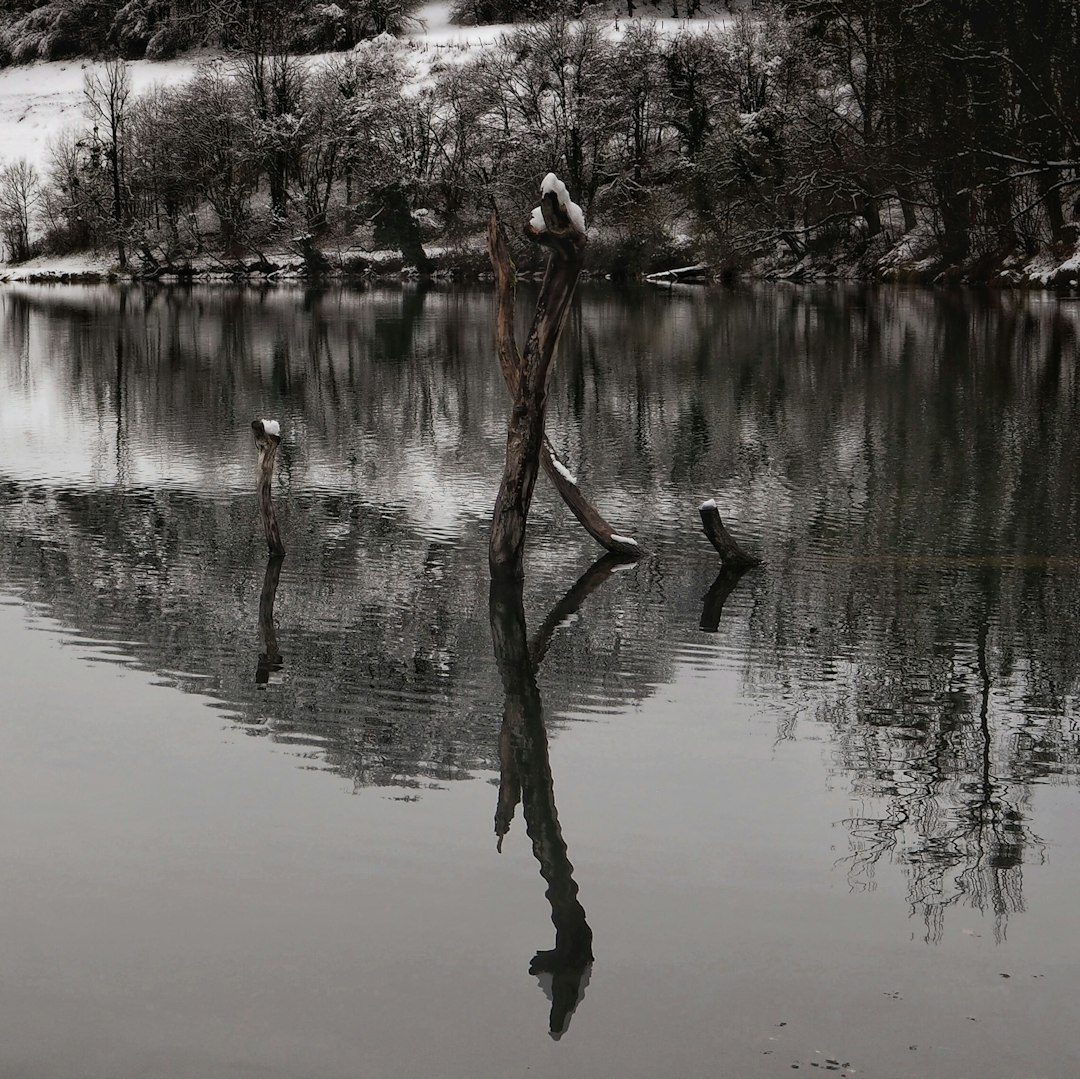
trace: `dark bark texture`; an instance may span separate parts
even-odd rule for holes
[[[728,531],[724,525],[715,502],[710,499],[699,507],[704,532],[719,554],[723,565],[732,569],[747,568],[760,564],[761,559],[744,551]]]
[[[526,235],[550,249],[549,261],[523,353],[518,350],[514,334],[515,274],[506,237],[495,212],[489,222],[489,252],[496,282],[496,340],[499,363],[512,399],[504,472],[493,515],[489,552],[489,564],[492,578],[516,580],[524,577],[524,546],[527,520],[538,472],[541,465],[578,521],[606,550],[632,558],[642,553],[636,541],[618,534],[583,495],[552,449],[544,430],[547,387],[558,341],[580,273],[586,237],[570,220],[553,191],[544,195],[540,204],[546,228],[539,232],[527,224]]]
[[[257,470],[257,488],[260,514],[270,555],[284,556],[285,551],[275,513],[271,495],[274,464],[278,447],[281,441],[279,436],[266,432],[262,420],[254,420],[251,425],[259,455]]]

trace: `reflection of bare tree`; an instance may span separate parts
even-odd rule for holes
[[[505,695],[502,727],[499,736],[500,784],[495,826],[500,851],[520,800],[533,850],[545,882],[556,933],[555,948],[535,954],[529,973],[551,976],[550,1032],[557,1037],[563,1033],[583,993],[583,981],[593,960],[591,931],[578,896],[578,889],[557,815],[541,698],[535,674],[559,625],[574,614],[588,596],[606,580],[621,560],[609,554],[593,565],[550,612],[533,642],[528,642],[520,583],[491,583],[489,609],[493,645]]]
[[[906,869],[911,912],[925,920],[927,940],[938,941],[943,935],[945,910],[962,903],[994,916],[996,934],[1004,936],[1009,914],[1023,910],[1023,865],[1027,848],[1042,849],[1028,822],[1027,790],[1010,781],[1014,741],[997,737],[992,714],[992,683],[988,655],[989,624],[985,619],[979,627],[972,657],[949,656],[940,685],[928,685],[924,680],[901,677],[858,688],[858,719],[853,725],[843,717],[844,703],[830,717],[841,724],[837,741],[840,760],[858,776],[866,796],[885,796],[883,810],[852,817],[844,822],[851,835],[851,853],[846,859],[851,885],[871,889],[877,864],[885,856],[897,859]]]
[[[656,557],[635,570],[633,589],[594,596],[605,632],[583,633],[544,682],[549,712],[584,694],[616,710],[670,679],[691,626],[725,628],[721,662],[741,664],[743,696],[758,700],[793,735],[808,716],[828,721],[837,764],[864,807],[851,814],[852,882],[868,885],[882,860],[902,864],[920,916],[970,902],[1004,914],[1020,908],[1021,863],[1038,856],[1028,801],[1032,785],[1080,777],[1080,624],[1075,537],[1080,531],[1080,370],[1075,363],[1080,307],[1028,296],[834,288],[645,294],[584,282],[563,337],[562,377],[552,386],[546,424],[570,470],[585,469],[613,512],[649,521]],[[0,295],[0,415],[35,416],[34,440],[21,437],[19,422],[0,425],[0,578],[59,619],[189,688],[224,699],[251,728],[313,755],[356,783],[437,784],[495,766],[494,671],[475,658],[485,653],[487,576],[475,560],[505,444],[505,387],[490,353],[491,293],[472,289],[404,289],[60,288],[7,285]],[[256,402],[290,417],[280,498],[299,527],[289,553],[304,600],[288,610],[290,678],[268,696],[251,683],[250,620],[264,556],[250,540],[250,477],[237,439]],[[676,527],[689,503],[714,490],[770,571],[742,584],[753,602],[722,607],[730,579],[720,576],[704,604]],[[536,522],[529,596],[557,587],[567,549],[559,509]]]

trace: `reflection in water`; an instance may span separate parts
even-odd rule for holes
[[[590,567],[549,614],[536,638],[528,643],[521,582],[491,582],[489,594],[489,613],[493,648],[504,691],[503,721],[499,736],[500,781],[495,826],[500,853],[519,800],[522,805],[527,830],[542,876],[548,885],[546,893],[556,931],[555,948],[535,954],[529,973],[551,976],[549,1029],[555,1038],[564,1033],[583,994],[592,960],[592,932],[581,904],[556,809],[542,702],[535,674],[559,625],[574,616],[586,598],[608,578],[621,560],[609,554]]]
[[[1080,372],[1073,363],[1080,306],[1028,296],[844,288],[625,293],[586,283],[564,331],[561,370],[548,402],[548,432],[570,470],[585,469],[606,515],[638,522],[653,558],[627,571],[625,588],[594,594],[596,625],[534,640],[533,664],[553,649],[544,674],[548,717],[666,704],[657,688],[684,674],[737,676],[740,698],[795,738],[812,728],[827,733],[832,767],[852,797],[846,865],[853,885],[869,888],[886,861],[903,867],[912,910],[937,940],[948,908],[964,904],[995,913],[1001,930],[1023,904],[1023,870],[1043,857],[1031,806],[1035,784],[1073,782],[1080,767],[1080,616],[1075,538],[1080,532]],[[487,644],[484,538],[505,445],[505,394],[490,340],[492,295],[481,290],[4,287],[0,297],[0,572],[6,585],[97,645],[101,658],[138,663],[177,685],[217,696],[245,726],[360,784],[437,785],[499,768],[498,672]],[[275,496],[293,567],[275,596],[277,577],[266,565],[262,586],[289,627],[289,663],[281,667],[271,619],[260,616],[260,686],[251,683],[251,613],[264,556],[251,530],[248,418],[274,414],[288,427]],[[526,603],[554,593],[569,563],[584,564],[592,550],[544,486],[532,511]],[[693,512],[707,493],[768,568],[736,581],[715,572]]]
[[[712,633],[717,632],[726,601],[742,577],[752,567],[746,566],[731,567],[723,566],[704,597],[699,625],[701,630]]]
[[[909,869],[908,895],[913,913],[924,919],[927,940],[937,942],[943,937],[945,910],[961,902],[994,916],[996,935],[1004,936],[1008,915],[1023,910],[1023,867],[1026,851],[1041,859],[1042,844],[1027,822],[1029,791],[1010,779],[1020,764],[1008,750],[1022,750],[1019,738],[1014,747],[1000,745],[1000,726],[992,716],[992,679],[988,663],[989,622],[979,624],[973,652],[951,658],[939,687],[926,693],[917,707],[911,698],[888,705],[888,688],[879,687],[877,712],[867,713],[853,732],[842,732],[840,742],[853,768],[874,768],[873,783],[865,789],[886,796],[882,810],[846,820],[853,846],[847,860],[849,883],[858,888],[873,888],[875,867],[881,858],[901,852]],[[856,746],[851,735],[857,731],[862,745]],[[887,725],[892,734],[879,738]],[[902,756],[897,749],[910,746]]]
[[[278,646],[274,616],[274,608],[284,556],[271,554],[267,560],[259,602],[258,615],[259,638],[261,647],[255,678],[257,684],[267,684],[272,673],[280,670],[283,665],[283,659]]]

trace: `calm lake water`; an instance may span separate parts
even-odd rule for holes
[[[1080,976],[1080,483],[1079,306],[1052,298],[844,288],[635,291],[582,286],[553,380],[547,429],[586,493],[650,553],[635,565],[605,563],[541,477],[530,524],[524,606],[489,591],[485,536],[503,459],[507,401],[491,345],[492,295],[483,289],[275,289],[4,286],[0,291],[0,979],[0,1075],[104,1077],[770,1077],[815,1069],[840,1075],[1059,1078],[1080,1071],[1075,1025]],[[275,496],[288,553],[277,577],[258,528],[250,420],[265,415],[283,423]],[[720,574],[695,509],[708,496],[763,565],[737,579]]]

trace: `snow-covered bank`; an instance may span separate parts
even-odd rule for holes
[[[43,161],[49,128],[78,117],[83,95],[99,117],[93,133],[85,116],[44,177],[23,166],[1,171],[0,243],[14,260],[42,251],[115,248],[140,276],[284,276],[431,271],[430,251],[440,272],[483,272],[482,230],[494,204],[515,228],[525,189],[551,168],[562,169],[594,226],[589,256],[594,272],[682,280],[740,272],[795,281],[821,277],[1069,285],[1075,270],[1076,207],[1060,194],[1078,183],[1072,163],[1053,161],[1045,170],[1062,179],[1041,196],[1028,173],[998,162],[995,183],[969,167],[973,154],[994,159],[994,141],[958,156],[928,105],[904,155],[888,144],[869,146],[855,123],[846,74],[808,28],[769,5],[715,35],[715,20],[627,19],[613,8],[579,22],[555,19],[534,26],[454,26],[447,0],[426,6],[409,36],[361,41],[350,55],[325,54],[274,65],[278,81],[209,54],[170,64],[132,64],[135,92],[165,81],[172,91],[145,95],[123,115],[107,112],[94,65],[45,65],[2,73],[12,83],[9,123],[20,130],[0,152]],[[930,154],[918,181],[865,192],[868,159],[881,176],[906,175],[904,161]],[[946,266],[940,253],[958,259],[979,252],[966,266]],[[46,80],[51,88],[39,102],[27,88]],[[18,271],[23,276],[66,271],[55,265]],[[826,162],[821,132],[831,132]],[[1005,243],[1026,253],[1002,255]]]
[[[918,230],[893,241],[883,235],[857,249],[843,245],[795,261],[790,258],[760,259],[750,270],[751,276],[798,283],[832,279],[875,281],[909,284],[969,284],[1005,288],[1053,289],[1076,290],[1080,281],[1080,242],[1070,247],[1042,248],[1033,253],[1010,251],[974,256],[961,265],[949,264],[941,258],[931,237]]]
[[[823,255],[784,266],[757,264],[742,272],[701,262],[654,273],[629,275],[664,288],[683,287],[694,288],[735,275],[800,284],[832,280],[889,282],[926,285],[967,284],[1006,288],[1080,291],[1080,250],[1064,252],[1042,251],[1030,256],[1015,255],[973,261],[968,267],[947,267],[931,256],[906,260],[882,259],[875,263],[833,261]],[[216,255],[204,255],[176,265],[121,271],[112,257],[104,253],[78,253],[62,256],[42,256],[18,265],[0,265],[0,283],[62,283],[116,280],[177,281],[287,282],[314,279],[356,279],[407,280],[422,276],[400,251],[353,249],[328,253],[326,261],[316,269],[292,251],[268,252],[242,259],[226,260]],[[488,277],[490,269],[482,235],[453,247],[428,246],[424,250],[431,263],[426,275],[439,279],[475,280]],[[586,277],[626,278],[603,244],[590,251],[585,272]],[[534,261],[518,264],[521,277],[535,277],[542,271],[543,253],[537,250]]]
[[[40,256],[16,265],[0,264],[0,283],[61,283],[134,280],[169,282],[197,280],[216,281],[283,282],[323,278],[413,279],[421,275],[401,251],[351,249],[324,253],[325,260],[314,266],[294,251],[270,251],[229,260],[219,254],[209,253],[175,263],[121,270],[112,254],[98,252],[75,253],[61,256]],[[475,278],[489,271],[486,252],[479,236],[475,246],[461,245],[451,248],[432,246],[426,249],[430,265],[426,275],[441,278]]]
[[[0,282],[35,282],[100,281],[119,277],[114,258],[101,253],[84,252],[57,256],[41,256],[16,265],[0,264]]]

